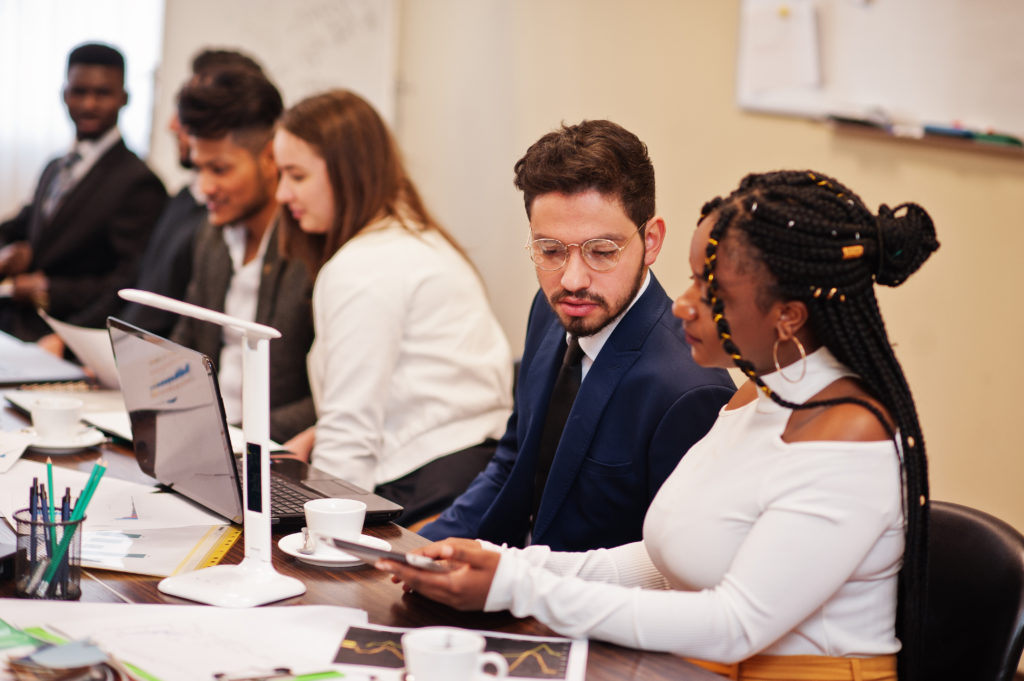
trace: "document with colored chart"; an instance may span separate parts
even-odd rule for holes
[[[585,677],[588,646],[587,640],[519,635],[500,632],[476,631],[486,638],[485,651],[498,653],[506,659],[509,669],[508,678],[525,681],[544,680],[583,681]],[[333,661],[340,669],[371,674],[383,681],[401,681],[405,663],[402,652],[401,637],[408,629],[366,625],[349,627]]]

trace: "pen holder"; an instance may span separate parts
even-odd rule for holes
[[[25,508],[15,512],[17,552],[15,558],[15,580],[16,596],[24,598],[40,598],[60,600],[76,600],[80,598],[82,524],[85,519],[61,521],[47,521],[37,512],[34,519],[29,509]]]

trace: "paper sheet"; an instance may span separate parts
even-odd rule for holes
[[[142,670],[159,681],[191,681],[214,678],[215,673],[224,673],[233,678],[245,673],[267,673],[279,667],[287,667],[297,674],[340,668],[331,662],[347,628],[367,622],[366,611],[336,606],[290,606],[247,609],[223,609],[204,606],[136,604],[132,605],[0,599],[0,619],[19,628],[41,627],[68,639],[90,638],[106,651]],[[345,675],[346,681],[359,681],[367,675]],[[0,670],[0,681],[9,681],[10,677]]]
[[[505,657],[509,667],[509,677],[528,681],[546,679],[550,680],[581,681],[585,680],[588,642],[583,639],[530,636],[488,631],[476,631],[486,637],[486,651],[496,652]],[[334,659],[346,673],[368,673],[382,681],[403,681],[404,659],[401,647],[401,635],[410,629],[368,625],[349,627]]]
[[[740,49],[737,67],[737,92],[741,104],[783,90],[817,88],[821,82],[820,64],[815,7],[807,0],[746,0],[741,4]]]
[[[5,473],[17,463],[23,453],[35,438],[33,432],[26,429],[16,431],[4,431],[0,432],[0,474]]]
[[[119,387],[119,379],[107,329],[96,329],[77,326],[60,321],[40,310],[39,314],[50,326],[85,366],[94,372],[102,387],[115,389]]]
[[[159,491],[156,487],[122,480],[105,475],[101,480],[89,505],[83,530],[82,553],[82,566],[158,576],[167,576],[181,571],[184,566],[194,567],[196,563],[187,561],[212,546],[217,536],[211,536],[211,531],[228,525],[227,521],[174,493]],[[44,483],[47,477],[45,464],[29,460],[22,460],[0,477],[0,511],[13,526],[14,511],[28,506],[28,491],[34,478]],[[53,471],[55,489],[59,496],[67,486],[72,490],[72,497],[76,498],[88,479],[88,473],[56,466]]]

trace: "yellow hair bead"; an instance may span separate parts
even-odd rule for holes
[[[864,245],[859,245],[846,246],[842,248],[842,259],[845,260],[855,259],[861,257],[864,252]]]
[[[717,239],[710,237],[709,237],[708,241],[712,246],[716,246],[717,247],[719,243]]]
[[[721,321],[724,317],[723,313],[719,313],[713,316],[713,321],[717,323],[717,322]]]
[[[908,447],[913,448],[915,445],[915,440],[912,436],[908,436],[907,441]]]

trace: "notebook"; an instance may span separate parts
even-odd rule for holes
[[[233,455],[214,365],[208,356],[112,317],[108,321],[109,334],[119,376],[124,403],[129,415],[136,458],[142,470],[160,483],[233,522],[242,522],[243,512],[240,460]],[[401,514],[401,506],[313,467],[288,462],[283,466],[274,463],[271,470],[271,522],[280,530],[298,528],[305,524],[302,503],[312,497],[358,498],[367,504],[366,524],[377,524],[389,521]]]

